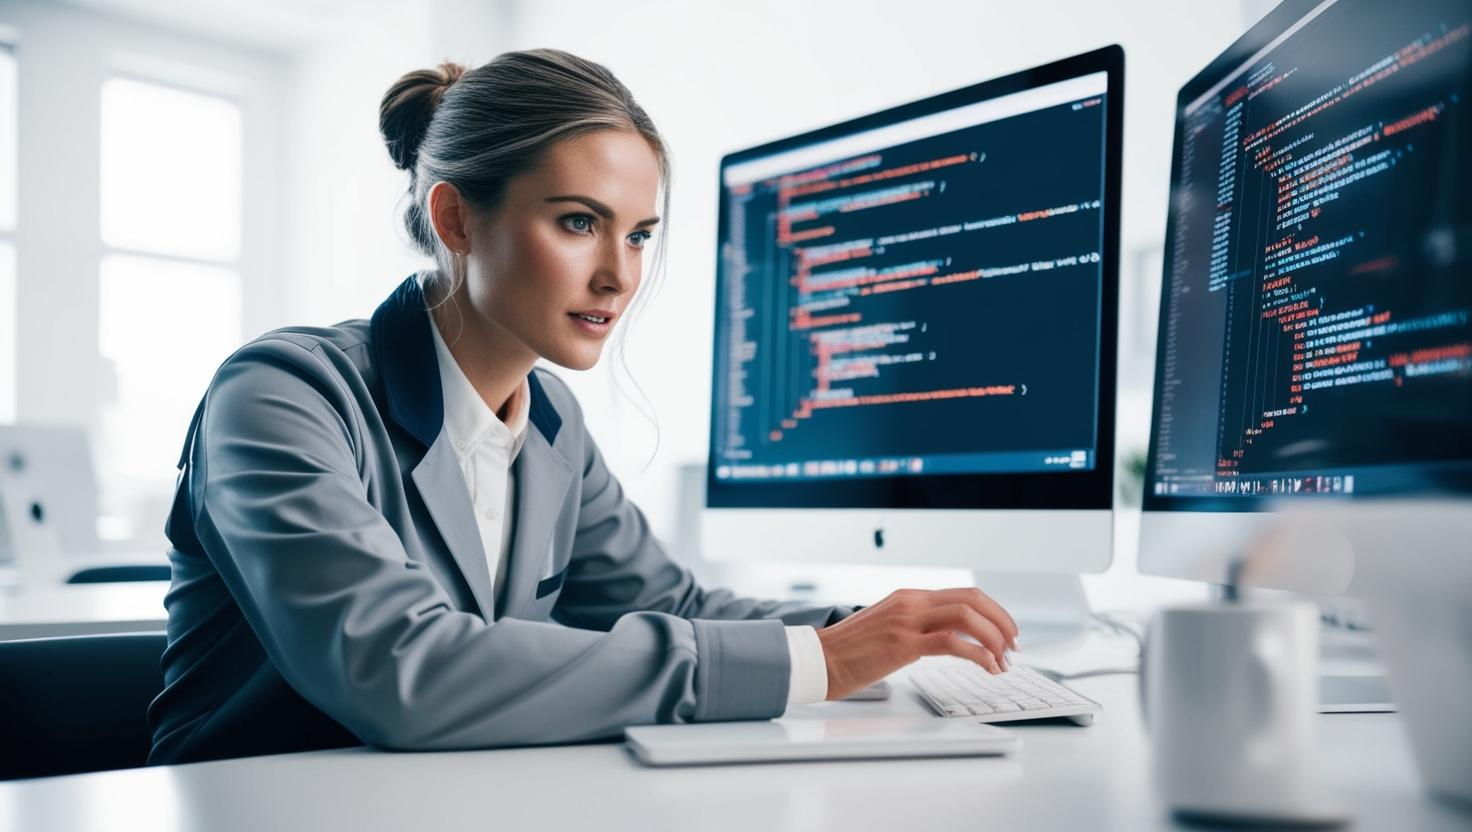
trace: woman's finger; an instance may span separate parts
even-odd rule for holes
[[[962,633],[974,639],[986,648],[991,654],[1001,657],[1006,648],[1006,639],[1003,633],[993,622],[982,615],[969,605],[957,603],[938,607],[921,617],[921,626],[924,631],[947,630]]]
[[[950,589],[936,590],[931,594],[937,604],[965,604],[971,607],[994,624],[1004,636],[1007,646],[1012,649],[1016,649],[1017,645],[1018,628],[1014,620],[1004,608],[988,595],[976,587],[963,587]]]
[[[950,655],[971,661],[995,675],[1003,671],[996,657],[980,645],[962,638],[951,631],[939,631],[928,633],[922,637],[921,649],[922,655]]]

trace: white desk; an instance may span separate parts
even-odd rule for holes
[[[1022,750],[1013,758],[860,761],[659,769],[644,768],[617,744],[426,754],[397,754],[351,749],[0,783],[0,829],[28,830],[137,829],[153,832],[202,828],[218,832],[272,830],[626,829],[631,830],[947,830],[1148,830],[1174,827],[1151,796],[1134,676],[1081,679],[1075,687],[1105,705],[1094,726],[1042,725],[1014,728],[1022,739]],[[1319,765],[1323,781],[1359,829],[1458,830],[1472,829],[1472,815],[1428,798],[1420,788],[1395,714],[1321,715]],[[803,715],[926,713],[901,673],[890,702],[809,705]],[[1078,665],[1077,661],[1028,652],[1038,664]]]
[[[124,632],[163,631],[167,620],[163,599],[169,587],[168,581],[120,583],[8,587],[0,591],[0,640]]]

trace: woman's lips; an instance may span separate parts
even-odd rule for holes
[[[568,313],[573,322],[583,331],[591,335],[600,337],[606,335],[613,325],[614,313],[602,310],[592,310],[592,311]]]

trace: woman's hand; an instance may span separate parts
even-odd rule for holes
[[[1003,651],[1016,648],[1018,630],[1009,613],[976,587],[938,590],[900,590],[833,625],[817,630],[824,653],[828,678],[827,700],[837,700],[873,683],[924,655],[953,655],[973,661],[995,674],[1007,669]]]

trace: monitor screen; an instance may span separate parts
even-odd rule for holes
[[[722,166],[709,485],[711,506],[842,507],[1109,507],[1112,455],[1112,413],[1117,218],[1119,50],[1112,48],[728,156]]]
[[[1468,490],[1472,477],[1472,126],[1472,7],[1462,0],[1333,0],[1316,3],[1287,2],[1182,90],[1178,112],[1145,503],[1146,510],[1261,511],[1267,499]]]

